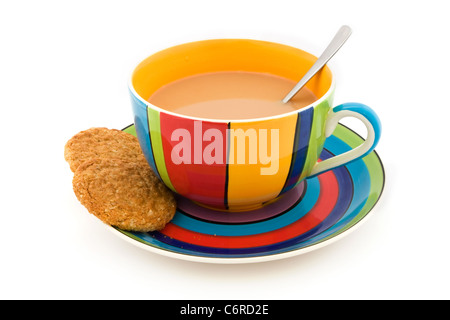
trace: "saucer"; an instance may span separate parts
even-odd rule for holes
[[[145,233],[125,231],[115,227],[106,226],[113,233],[137,246],[152,252],[179,259],[201,262],[216,263],[249,263],[281,259],[309,252],[334,242],[355,229],[366,219],[382,194],[385,178],[383,166],[378,154],[374,151],[364,158],[303,181],[276,201],[253,211],[231,213],[216,211],[199,206],[181,196],[177,196],[177,211],[173,219],[163,230]],[[359,135],[340,123],[331,137],[327,138],[320,160],[324,160],[334,155],[343,153],[361,144],[363,140]],[[136,136],[134,124],[122,129]]]

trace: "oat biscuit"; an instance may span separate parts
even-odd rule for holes
[[[113,158],[137,161],[146,161],[139,144],[138,139],[134,136],[121,130],[98,127],[99,128],[92,128],[80,132],[71,138],[66,144],[64,150],[64,155],[65,159],[68,163],[73,173],[84,161],[95,158]]]
[[[147,163],[143,163],[116,159],[103,159],[88,160],[81,164],[75,172],[73,180],[73,189],[78,199],[87,209],[91,213],[107,224],[118,227],[124,230],[146,232],[162,229],[174,216],[176,209],[176,202],[172,193],[158,178]]]

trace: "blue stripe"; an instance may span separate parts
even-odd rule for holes
[[[157,176],[160,177],[155,163],[152,148],[150,142],[150,137],[148,123],[147,106],[141,101],[137,99],[131,91],[130,92],[132,106],[134,115],[134,121],[137,137],[144,155],[145,155],[147,161],[150,165]]]

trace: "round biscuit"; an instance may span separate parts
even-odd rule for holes
[[[64,158],[69,164],[71,171],[75,172],[78,167],[86,160],[97,158],[115,158],[119,159],[146,162],[145,157],[142,152],[137,138],[130,134],[120,130],[101,127],[95,127],[79,132],[67,141],[64,150]]]
[[[73,178],[73,189],[78,199],[87,209],[91,213],[107,224],[126,230],[144,232],[160,230],[173,218],[176,210],[176,202],[173,194],[159,179],[147,164],[116,159],[103,159],[99,158],[85,161],[76,171]]]

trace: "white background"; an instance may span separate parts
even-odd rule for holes
[[[450,274],[449,237],[450,211],[448,206],[449,190],[448,149],[449,87],[449,57],[448,38],[450,23],[446,1],[219,1],[2,1],[0,5],[0,106],[1,110],[0,205],[0,298],[7,299],[449,299]],[[377,149],[386,170],[385,190],[370,219],[341,240],[315,251],[284,260],[247,265],[216,265],[183,261],[148,252],[117,237],[107,229],[78,202],[72,190],[72,174],[63,156],[64,143],[75,133],[94,126],[122,128],[133,121],[126,83],[133,67],[143,58],[166,47],[190,41],[214,38],[249,38],[279,42],[302,48],[316,55],[320,54],[339,27],[344,24],[352,26],[353,35],[330,63],[337,77],[336,104],[351,101],[365,102],[376,110],[383,124],[383,134]],[[361,135],[359,123],[351,124]]]

